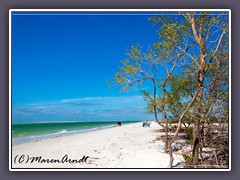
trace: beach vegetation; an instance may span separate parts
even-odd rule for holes
[[[228,129],[227,128],[229,111],[228,106],[229,88],[228,90],[229,60],[229,39],[228,14],[224,12],[179,12],[175,15],[169,14],[152,16],[149,20],[154,24],[159,41],[152,44],[145,51],[140,45],[132,46],[130,50],[127,50],[127,59],[121,62],[121,67],[115,77],[115,83],[125,91],[133,86],[138,86],[147,104],[147,111],[155,114],[156,121],[158,122],[157,114],[161,113],[164,121],[165,139],[165,152],[170,154],[169,166],[171,167],[173,161],[172,148],[171,144],[176,140],[178,136],[183,124],[185,128],[185,135],[192,145],[192,153],[191,157],[185,156],[186,161],[190,161],[195,165],[207,163],[207,160],[203,158],[203,153],[202,149],[209,147],[213,147],[222,152],[222,143],[215,140],[219,137],[220,130],[225,143],[226,142]],[[173,118],[177,125],[173,136],[169,136],[169,123]],[[227,149],[225,149],[222,164],[228,165],[227,156]],[[143,88],[143,83],[151,82],[150,89]],[[220,163],[216,153],[211,155],[216,159],[216,164]],[[212,126],[217,122],[218,126]]]
[[[183,158],[184,158],[185,162],[187,165],[191,165],[193,160],[193,157],[190,155],[186,154],[182,154]]]

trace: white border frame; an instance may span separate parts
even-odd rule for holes
[[[9,12],[9,171],[231,171],[231,10],[229,9],[10,9]],[[229,168],[227,169],[181,169],[183,168],[178,169],[174,168],[174,169],[122,169],[114,168],[116,169],[97,169],[99,168],[91,169],[57,169],[59,168],[53,169],[40,169],[36,168],[32,169],[15,169],[11,167],[12,163],[12,146],[11,142],[12,138],[11,136],[11,132],[12,100],[11,98],[12,94],[11,77],[12,61],[11,63],[12,58],[11,53],[12,53],[11,48],[11,44],[12,36],[11,38],[12,30],[12,12],[24,12],[22,11],[29,12],[91,12],[89,11],[96,12],[159,12],[157,11],[166,12],[192,11],[197,12],[201,11],[212,12],[218,11],[228,12],[229,14],[229,72],[230,70],[229,77],[229,132]]]

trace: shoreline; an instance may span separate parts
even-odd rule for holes
[[[60,133],[42,134],[37,135],[34,137],[35,136],[31,136],[21,137],[22,139],[14,137],[12,138],[12,146],[14,146],[28,143],[40,141],[45,140],[52,139],[60,137],[71,136],[80,134],[90,132],[98,131],[102,130],[116,127],[118,125],[112,125],[110,126],[100,127],[88,129],[78,130],[71,132],[71,131],[60,134]],[[14,142],[13,144],[13,141],[17,141],[18,142]]]
[[[23,144],[32,142],[39,141],[47,139],[50,139],[58,137],[73,135],[96,131],[110,128],[117,127],[117,122],[93,122],[95,121],[91,122],[90,123],[110,123],[112,124],[97,126],[89,127],[81,129],[78,128],[70,130],[69,131],[66,127],[66,130],[63,126],[59,131],[46,133],[41,133],[30,135],[19,137],[13,136],[12,134],[12,141],[11,145],[14,146],[19,144]],[[128,121],[123,121],[122,124],[122,126],[129,124],[138,123],[139,121],[134,122]],[[23,122],[21,124],[44,124],[47,122],[33,123]],[[88,123],[90,122],[79,122],[75,121],[77,122],[70,122],[72,123]],[[60,122],[49,122],[55,124]],[[70,123],[68,122],[61,122],[60,123],[65,123]],[[47,124],[49,124],[48,122]]]
[[[138,123],[127,124],[120,126],[72,135],[64,136],[59,136],[54,138],[14,145],[12,147],[12,167],[15,168],[167,168],[169,163],[169,155],[161,151],[161,147],[165,144],[161,141],[154,141],[160,134],[155,131],[161,128],[156,122],[152,123],[150,127],[142,127],[142,123],[136,122]],[[78,160],[84,157],[89,157],[85,163],[50,163],[35,161],[31,163],[24,163],[14,162],[16,156],[20,156],[23,155],[28,158],[41,157],[43,161],[47,159],[49,160],[60,160],[67,155],[69,160]],[[183,161],[182,156],[174,154],[174,166]]]

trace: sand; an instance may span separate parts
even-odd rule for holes
[[[12,168],[168,168],[169,162],[169,155],[161,151],[164,144],[162,141],[154,141],[159,134],[158,132],[153,131],[161,128],[157,123],[152,123],[150,127],[142,127],[142,123],[134,123],[117,127],[79,134],[65,136],[22,144],[12,146]],[[77,160],[82,159],[82,161],[75,163],[70,163],[66,162],[62,163],[46,163],[47,159],[51,160],[56,159],[61,160],[66,154],[70,160]],[[174,159],[173,166],[183,161],[182,156],[174,154]],[[38,162],[29,163],[32,160],[27,158],[38,157],[41,156],[42,163]],[[83,158],[84,155],[89,158]]]

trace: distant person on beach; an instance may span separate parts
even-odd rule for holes
[[[146,121],[143,122],[143,127],[150,127],[151,121],[146,120]]]
[[[121,122],[117,122],[117,125],[120,126],[121,126]]]

